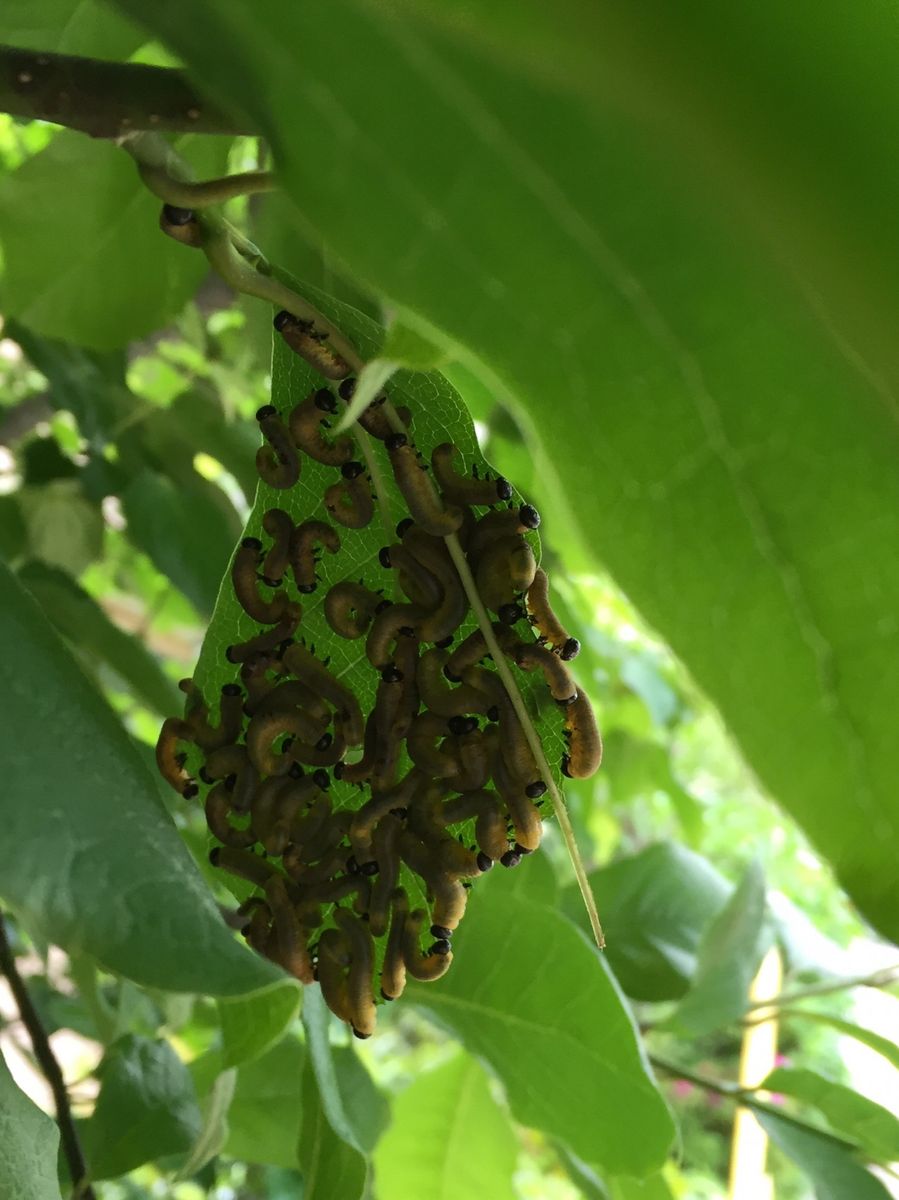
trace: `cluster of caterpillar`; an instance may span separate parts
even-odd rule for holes
[[[318,980],[329,1007],[362,1038],[373,1033],[377,990],[386,1001],[400,996],[407,977],[435,981],[447,971],[471,880],[499,863],[512,868],[541,844],[544,782],[518,716],[497,672],[483,665],[490,656],[481,630],[459,637],[470,606],[444,537],[456,534],[484,601],[495,617],[492,627],[504,655],[522,671],[539,671],[563,715],[569,747],[561,768],[569,776],[586,777],[598,768],[602,745],[589,703],[567,668],[580,648],[551,610],[546,574],[538,568],[526,535],[540,523],[531,505],[509,506],[513,492],[507,480],[469,477],[457,469],[458,450],[449,443],[435,447],[429,473],[407,434],[394,432],[380,396],[359,418],[364,431],[381,443],[410,514],[397,525],[395,542],[381,549],[378,580],[334,583],[320,601],[324,619],[338,637],[360,643],[378,684],[369,712],[334,671],[297,637],[308,598],[318,589],[318,556],[339,554],[343,531],[366,527],[375,511],[370,479],[355,455],[353,437],[331,437],[328,417],[352,398],[355,382],[342,367],[337,393],[317,388],[284,417],[268,405],[256,414],[264,440],[256,459],[261,479],[278,490],[295,486],[307,456],[337,472],[322,498],[328,520],[311,517],[299,523],[275,506],[261,519],[265,539],[245,537],[232,560],[231,581],[239,605],[261,630],[225,651],[237,677],[223,687],[217,721],[190,680],[184,717],[166,719],[157,746],[157,764],[170,785],[189,798],[205,786],[206,823],[218,843],[210,861],[257,889],[240,908],[247,942],[305,983]],[[309,328],[281,313],[274,326],[291,346],[313,362]],[[336,807],[330,793],[334,779],[364,789],[359,808]],[[401,873],[419,878],[430,909],[411,908]],[[186,767],[203,757],[195,778]]]

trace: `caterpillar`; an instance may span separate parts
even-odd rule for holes
[[[512,489],[508,481],[501,477],[494,480],[470,478],[458,473],[453,466],[453,459],[459,452],[457,447],[451,443],[442,443],[432,451],[431,462],[433,472],[444,496],[449,502],[462,506],[492,506],[498,502],[511,499]]]
[[[265,625],[276,624],[290,604],[286,592],[278,590],[269,602],[260,596],[257,572],[260,563],[262,546],[260,541],[253,537],[245,537],[241,542],[235,554],[231,571],[232,583],[235,595],[242,608],[253,620]]]
[[[275,315],[273,322],[275,330],[280,333],[287,345],[327,379],[338,381],[350,374],[351,367],[339,354],[326,345],[328,334],[322,331],[316,331],[313,322],[295,317],[284,309]]]
[[[533,580],[536,564],[533,552],[524,538],[513,536],[502,536],[493,539],[484,547],[477,562],[476,579],[478,589],[486,606],[495,611],[505,608],[514,602],[516,597],[527,591]]]
[[[474,713],[485,714],[491,703],[490,698],[486,693],[469,684],[461,683],[453,688],[449,686],[444,671],[449,656],[445,650],[434,648],[425,652],[418,661],[417,683],[421,699],[427,709],[444,718]]]
[[[385,441],[394,477],[414,519],[426,532],[443,537],[456,531],[462,523],[462,510],[455,506],[443,508],[428,477],[419,463],[415,451],[404,433],[392,433]]]
[[[161,210],[159,220],[159,226],[163,233],[177,241],[181,244],[191,248],[201,248],[203,244],[203,236],[201,226],[192,210],[171,205],[166,203]]]
[[[452,953],[422,955],[420,948],[420,933],[426,919],[425,910],[418,909],[409,914],[404,923],[403,938],[403,956],[405,968],[408,974],[418,981],[432,981],[440,978],[448,970],[452,960]]]
[[[313,979],[312,962],[305,943],[305,938],[296,913],[290,900],[283,877],[272,875],[265,886],[266,897],[272,914],[276,959],[284,969],[304,983],[311,983]]]
[[[242,849],[248,848],[256,842],[256,836],[252,828],[239,828],[233,825],[229,819],[232,808],[229,794],[223,782],[210,789],[206,798],[204,808],[207,825],[215,838],[227,846]]]
[[[324,615],[330,627],[340,636],[349,640],[354,640],[365,635],[374,617],[375,612],[383,597],[360,584],[346,581],[332,586],[326,596],[324,606]]]
[[[421,637],[423,641],[438,642],[454,635],[468,614],[468,601],[454,565],[442,540],[432,537],[422,529],[412,526],[404,532],[403,544],[440,584],[443,595],[437,606],[428,612],[421,624]]]
[[[329,1008],[340,1019],[351,1025],[352,1016],[347,985],[347,972],[350,962],[350,952],[346,937],[339,929],[326,929],[319,938],[315,971],[315,976],[320,984],[323,996]]]
[[[563,757],[562,766],[563,774],[570,778],[588,778],[599,768],[602,758],[602,741],[591,705],[583,693],[579,692],[575,700],[565,710],[565,728],[569,741],[568,753]]]
[[[348,1009],[350,1014],[350,1024],[355,1037],[367,1038],[373,1033],[376,1020],[376,1010],[371,986],[374,966],[374,946],[370,927],[345,909],[337,908],[334,913],[334,919],[346,939],[350,950],[350,960],[347,984]]]
[[[360,462],[350,461],[341,466],[341,480],[327,488],[324,495],[325,506],[334,519],[347,528],[358,529],[366,527],[371,521],[374,511],[374,504],[370,484],[364,475],[364,468]]]
[[[496,792],[484,789],[468,792],[446,802],[444,812],[446,823],[450,825],[475,817],[475,839],[482,853],[492,860],[501,858],[508,848],[508,839],[506,831],[506,821],[503,815],[503,806]],[[478,857],[476,863],[481,871],[485,869]]]
[[[327,701],[345,721],[344,732],[348,744],[352,746],[361,744],[364,731],[364,722],[359,702],[353,692],[343,684],[304,646],[295,644],[287,648],[284,658],[285,664],[293,675],[298,677]]]
[[[571,637],[556,616],[549,602],[549,582],[547,574],[541,568],[537,568],[526,598],[530,620],[536,628],[541,640],[550,643],[554,653],[558,653],[564,661],[570,661],[580,652],[580,642],[575,638]]]
[[[470,537],[466,552],[474,569],[480,555],[488,544],[497,538],[524,534],[538,528],[541,520],[539,512],[531,505],[523,504],[519,508],[489,512],[480,518]]]
[[[424,614],[417,606],[409,604],[392,604],[388,602],[374,618],[366,639],[366,658],[376,670],[382,671],[391,664],[393,653],[392,648],[398,639],[403,637],[416,638],[418,626]]]
[[[406,980],[406,968],[404,955],[405,935],[405,926],[408,914],[408,900],[404,889],[397,889],[393,894],[391,900],[391,918],[381,976],[381,995],[386,1001],[396,1000],[403,992]]]
[[[446,719],[434,713],[425,711],[419,714],[413,719],[407,737],[407,751],[414,764],[432,778],[450,778],[458,773],[458,764],[454,759],[443,753],[436,743],[450,732],[448,728]]]
[[[383,441],[394,431],[383,409],[386,396],[382,394],[374,399],[357,417],[358,422],[363,429],[372,436]],[[353,398],[356,388],[356,379],[347,377],[339,384],[338,393],[342,399],[348,403]],[[397,408],[397,418],[408,429],[412,422],[412,414],[408,408],[401,406]]]
[[[178,752],[178,745],[183,742],[193,743],[193,732],[191,726],[182,718],[169,717],[164,721],[156,744],[155,753],[158,770],[167,783],[179,794],[184,794],[185,789],[195,786],[193,779],[186,770]]]
[[[312,593],[317,586],[315,567],[315,547],[320,544],[331,554],[337,554],[341,546],[340,536],[333,527],[324,522],[316,520],[307,520],[294,529],[290,539],[288,556],[290,565],[298,591],[302,593]]]
[[[279,586],[288,567],[291,536],[294,530],[294,523],[289,514],[279,508],[271,508],[262,517],[262,528],[273,540],[273,544],[265,556],[262,569],[265,580],[272,587]]]
[[[257,771],[249,759],[244,745],[235,744],[221,747],[207,755],[200,776],[204,782],[212,783],[218,780],[224,780],[231,794],[231,807],[238,812],[248,811],[259,779]]]
[[[219,867],[227,872],[263,888],[274,870],[267,861],[248,850],[225,847],[214,847],[209,854],[209,860],[213,866]]]
[[[390,902],[398,881],[400,868],[399,837],[402,830],[401,820],[388,813],[379,820],[372,839],[373,861],[377,864],[378,873],[372,888],[369,915],[369,926],[373,937],[380,937],[387,931],[390,914]]]
[[[325,732],[324,724],[300,708],[289,711],[276,711],[256,714],[251,718],[246,735],[247,752],[250,760],[260,773],[266,775],[281,775],[288,771],[293,760],[290,749],[277,753],[273,750],[273,742],[279,738],[289,737],[314,746]]]
[[[273,406],[267,405],[257,410],[256,417],[267,444],[259,448],[256,458],[256,467],[260,476],[268,485],[281,490],[287,489],[295,485],[300,476],[301,463],[287,427]]]
[[[443,590],[439,581],[414,555],[401,544],[394,544],[383,549],[379,557],[382,565],[397,571],[400,586],[410,602],[426,611],[430,611],[442,601]]]
[[[351,461],[354,451],[353,438],[343,437],[331,442],[324,437],[322,431],[327,425],[327,414],[333,414],[336,409],[335,397],[327,388],[316,390],[293,409],[288,418],[289,433],[294,444],[314,460],[326,465],[339,467]]]
[[[552,697],[559,704],[565,706],[572,704],[578,697],[578,689],[564,661],[547,648],[536,643],[516,645],[513,655],[516,666],[526,671],[541,670]]]
[[[259,653],[275,649],[294,634],[302,618],[302,606],[294,601],[287,601],[276,624],[269,629],[251,637],[245,642],[232,644],[226,647],[225,654],[227,661],[235,664],[245,662]]]

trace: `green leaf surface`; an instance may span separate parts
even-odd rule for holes
[[[7,563],[12,563],[25,553],[27,545],[27,532],[20,502],[17,496],[13,494],[0,496],[0,555]]]
[[[237,1082],[228,1115],[229,1132],[225,1148],[226,1154],[238,1159],[288,1168],[296,1168],[301,1117],[301,1088],[305,1057],[305,1048],[299,1038],[292,1034],[283,1038],[261,1057],[240,1067],[237,1072]]]
[[[764,927],[765,907],[765,880],[760,864],[754,859],[740,883],[706,929],[698,948],[696,971],[690,989],[671,1018],[671,1027],[697,1037],[729,1023],[744,1013],[748,999],[748,990],[767,945],[768,935]]]
[[[54,479],[39,486],[25,486],[17,493],[27,532],[30,555],[77,577],[89,564],[101,556],[103,543],[103,521],[99,507],[86,498],[79,478]]]
[[[788,1006],[780,1010],[782,1016],[815,1022],[828,1025],[839,1033],[857,1040],[883,1056],[899,1070],[899,1045],[887,1038],[871,1030],[831,1014],[793,1006]]]
[[[363,1114],[363,1124],[358,1123],[359,1113],[357,1104],[349,1100],[347,1093],[352,1080],[346,1066],[338,1067],[336,1054],[329,1037],[331,1016],[318,985],[311,985],[304,990],[303,1018],[309,1061],[314,1072],[321,1104],[334,1135],[364,1156],[368,1153],[371,1142],[369,1118]],[[364,1085],[367,1092],[374,1089],[369,1078]]]
[[[383,347],[380,354],[381,358],[411,369],[426,371],[441,367],[449,357],[446,350],[437,345],[422,333],[400,320],[393,319],[387,328]]]
[[[38,333],[102,351],[119,347],[168,323],[194,293],[207,270],[203,255],[189,253],[158,230],[159,201],[144,188],[129,157],[108,141],[91,139],[78,132],[63,131],[43,150],[0,181],[0,234],[4,263],[2,287],[4,310]],[[183,138],[179,142],[201,175],[219,175],[226,161],[224,139]]]
[[[352,1045],[339,1045],[330,1047],[336,1083],[344,1111],[360,1148],[364,1153],[370,1155],[391,1120],[390,1104],[386,1096],[375,1084],[368,1070]]]
[[[785,1117],[755,1110],[755,1116],[772,1140],[812,1181],[816,1200],[887,1200],[890,1194],[880,1180],[863,1168],[845,1146],[822,1133],[817,1134]]]
[[[303,1176],[303,1200],[360,1200],[366,1190],[368,1166],[365,1156],[337,1134],[330,1124],[319,1089],[311,1054],[306,1060],[302,1077],[302,1121],[298,1147],[298,1157]]]
[[[123,1174],[146,1162],[188,1150],[201,1130],[201,1115],[190,1073],[166,1041],[127,1035],[109,1047],[98,1069],[102,1085],[93,1114],[83,1127],[85,1151],[93,1178],[104,1179]]]
[[[857,1143],[865,1156],[876,1162],[887,1164],[899,1160],[899,1119],[884,1107],[845,1085],[836,1082],[810,1069],[780,1067],[770,1073],[760,1086],[766,1091],[784,1094],[816,1108],[826,1119],[831,1131]]]
[[[179,1178],[191,1178],[222,1151],[228,1139],[229,1129],[228,1119],[237,1080],[237,1068],[230,1068],[217,1073],[208,1092],[201,1102],[202,1125],[178,1173]],[[196,1077],[191,1069],[191,1074],[196,1085]]]
[[[697,967],[697,956],[709,919],[724,906],[730,890],[729,884],[706,859],[675,842],[661,842],[591,873],[589,878],[606,935],[606,956],[625,993],[637,1000],[658,1001],[678,999],[685,995]],[[568,885],[563,894],[562,907],[566,914],[587,930],[588,926],[577,885]]]
[[[0,1195],[14,1197],[18,1200],[61,1200],[57,1178],[57,1157],[59,1142],[59,1131],[54,1121],[44,1113],[17,1087],[1,1054],[0,1057]]]
[[[0,17],[0,40],[8,44],[24,48],[113,59],[126,58],[142,44],[144,36],[138,27],[111,12],[109,7],[98,0],[43,0],[37,5],[31,0],[5,0]]]
[[[454,1200],[458,1196],[484,1195],[493,1200],[514,1200],[518,1194],[512,1183],[518,1154],[518,1142],[507,1115],[491,1095],[490,1082],[482,1067],[467,1054],[458,1054],[449,1061],[417,1077],[394,1101],[392,1123],[373,1158],[380,1200]]]
[[[544,487],[564,500],[570,538],[602,561],[715,702],[761,781],[804,828],[867,918],[886,936],[899,937],[894,865],[899,855],[899,808],[888,722],[899,701],[899,674],[879,667],[898,651],[899,491],[895,410],[896,209],[897,169],[889,158],[898,52],[875,3],[832,10],[766,3],[738,13],[711,4],[626,6],[580,1],[469,6],[460,14],[430,0],[334,0],[326,6],[208,0],[198,6],[116,0],[170,42],[220,100],[252,115],[276,149],[281,176],[307,224],[398,311],[440,333],[521,417]],[[371,63],[391,87],[372,89]]]
[[[674,1134],[671,1118],[643,1059],[633,1022],[602,958],[578,929],[559,912],[518,895],[507,897],[495,886],[486,901],[471,900],[472,911],[454,939],[452,970],[436,984],[407,984],[406,995],[448,1027],[471,1053],[489,1062],[505,1087],[515,1120],[565,1141],[579,1158],[608,1172],[643,1175],[661,1165]]]
[[[84,677],[38,608],[5,567],[0,566],[0,683],[5,700],[0,746],[4,770],[0,815],[5,836],[0,840],[0,894],[40,935],[73,953],[88,952],[107,968],[151,987],[224,996],[251,992],[282,980],[281,986],[294,987],[279,972],[243,949],[226,929],[208,891],[157,798],[155,784],[115,715]]]
[[[245,996],[231,996],[220,999],[218,1007],[222,1034],[224,1066],[234,1066],[254,1060],[267,1051],[276,1043],[297,1014],[301,997],[300,988],[291,980],[283,977],[267,987]]]
[[[233,532],[218,503],[210,496],[211,484],[203,486],[199,476],[193,488],[177,485],[164,475],[146,469],[132,477],[121,496],[129,540],[148,555],[155,565],[205,616],[213,612],[221,580],[233,549]]]
[[[19,570],[19,580],[34,597],[56,628],[87,660],[86,665],[107,664],[130,689],[135,698],[163,716],[180,709],[183,699],[174,683],[165,674],[157,661],[138,638],[123,631],[114,624],[95,600],[64,572],[39,562],[28,562]]]

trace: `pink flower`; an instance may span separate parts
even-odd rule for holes
[[[685,1099],[693,1093],[694,1089],[694,1085],[688,1081],[684,1080],[675,1080],[673,1084],[673,1091],[676,1096],[681,1099]]]

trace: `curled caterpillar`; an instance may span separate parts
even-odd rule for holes
[[[422,610],[411,604],[392,604],[384,607],[377,613],[368,632],[366,643],[366,655],[369,661],[377,670],[382,671],[390,665],[393,657],[393,649],[396,642],[400,637],[416,638],[419,623],[424,615]]]
[[[479,592],[487,607],[497,612],[516,601],[517,597],[528,590],[533,580],[536,564],[533,552],[524,538],[513,536],[502,536],[492,540],[484,547],[477,562],[476,579]]]
[[[565,728],[569,741],[568,753],[563,757],[562,768],[563,773],[570,778],[588,778],[599,768],[602,758],[602,740],[591,705],[583,693],[579,692],[575,700],[565,709]]]
[[[315,391],[293,409],[289,417],[289,431],[294,444],[315,460],[326,465],[341,466],[353,459],[354,445],[352,438],[344,436],[334,440],[328,440],[322,432],[327,426],[327,414],[333,414],[336,408],[335,397],[330,390],[324,388]]]
[[[345,909],[337,908],[333,914],[339,929],[344,933],[350,952],[350,959],[347,982],[348,1007],[350,1015],[350,1024],[355,1035],[360,1038],[367,1038],[373,1033],[376,1020],[376,1012],[372,989],[372,978],[374,963],[374,947],[371,930],[367,924]]]
[[[273,540],[273,544],[265,556],[262,568],[265,579],[274,587],[278,586],[286,572],[289,561],[290,543],[294,528],[294,522],[284,510],[277,508],[272,508],[265,513],[262,520],[262,528]]]
[[[230,795],[224,783],[219,783],[209,791],[204,806],[207,825],[214,837],[227,846],[242,849],[248,848],[256,842],[256,834],[251,827],[241,828],[233,825],[230,819],[232,808]]]
[[[246,537],[241,542],[236,552],[232,566],[231,576],[235,596],[247,615],[260,624],[277,624],[290,603],[285,591],[277,591],[271,600],[265,601],[260,594],[257,573],[260,563],[262,546],[258,538]]]
[[[178,794],[184,794],[185,790],[195,787],[193,779],[186,770],[178,748],[179,744],[183,742],[191,743],[193,739],[193,732],[188,722],[181,718],[170,717],[164,721],[158,738],[155,751],[157,766],[162,777]]]
[[[330,627],[341,637],[352,641],[365,635],[374,617],[375,612],[383,597],[360,584],[346,581],[332,586],[326,596],[324,606],[325,617]]]
[[[502,476],[494,480],[471,478],[457,472],[453,465],[453,460],[459,452],[457,447],[451,443],[442,443],[432,451],[431,462],[434,475],[445,498],[452,503],[462,506],[490,506],[502,501],[509,500],[512,495],[512,487]]]
[[[280,617],[275,625],[241,643],[230,644],[226,649],[225,656],[230,663],[244,663],[259,653],[273,650],[292,637],[300,623],[302,612],[301,604],[289,600],[284,606]]]
[[[381,995],[386,1001],[396,1000],[403,992],[406,980],[406,970],[404,953],[405,941],[405,926],[408,915],[408,900],[404,889],[398,889],[393,894],[391,901],[391,918],[381,977]]]
[[[440,978],[448,970],[452,960],[452,953],[422,955],[420,947],[421,930],[426,921],[427,915],[424,910],[418,909],[409,914],[404,923],[403,940],[403,955],[406,972],[418,981],[432,981]]]
[[[257,886],[264,887],[272,873],[273,869],[267,861],[248,850],[225,847],[214,847],[209,854],[209,859],[213,866],[219,867],[228,873],[243,879]]]
[[[466,551],[470,562],[475,569],[479,557],[490,542],[498,538],[524,534],[539,527],[540,515],[533,506],[525,504],[516,509],[490,512],[481,517],[471,534]]]
[[[327,488],[324,497],[325,506],[334,519],[347,528],[358,529],[363,528],[369,524],[374,512],[374,504],[370,483],[364,474],[364,468],[360,462],[351,461],[344,464],[341,469],[341,480]]]
[[[341,540],[336,530],[325,522],[316,520],[308,520],[294,528],[289,545],[289,562],[298,591],[302,593],[311,593],[317,587],[315,549],[317,545],[321,545],[331,554],[336,554],[340,550]]]
[[[159,227],[165,234],[183,245],[193,248],[201,248],[203,244],[203,235],[201,227],[193,210],[166,204],[161,209],[159,220]]]
[[[535,643],[518,645],[514,651],[514,661],[519,668],[526,671],[541,670],[552,697],[559,705],[570,705],[578,698],[578,689],[564,661],[547,648]]]
[[[351,367],[342,357],[327,345],[328,334],[323,331],[316,331],[313,322],[296,317],[282,309],[275,317],[273,323],[276,330],[292,350],[304,359],[325,378],[338,381],[350,374]]]
[[[286,649],[284,660],[291,673],[314,690],[334,708],[344,721],[344,732],[348,745],[352,746],[361,744],[364,731],[364,721],[358,699],[352,691],[343,684],[304,646],[294,644]]]
[[[549,581],[545,571],[538,567],[531,585],[527,592],[526,601],[530,619],[537,631],[541,640],[549,643],[554,651],[565,661],[573,659],[580,652],[580,642],[570,635],[556,616],[549,602]]]

